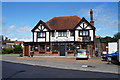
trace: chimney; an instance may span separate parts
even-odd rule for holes
[[[90,23],[93,27],[94,25],[93,16],[93,12],[91,8],[90,13],[90,19],[91,19]]]

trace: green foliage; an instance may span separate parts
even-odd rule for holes
[[[34,52],[31,52],[31,56],[35,55],[34,54]]]
[[[2,50],[2,54],[8,54],[13,53],[13,48],[9,47],[10,48],[3,48]]]
[[[14,51],[22,51],[22,46],[20,45],[14,45]]]
[[[117,39],[120,39],[120,32],[118,32],[118,33],[113,36],[115,37],[113,37],[115,42],[119,40]]]
[[[23,55],[23,53],[20,53],[20,57],[24,56]]]
[[[118,34],[117,32],[114,36],[114,37],[107,36],[103,38],[104,37],[100,38],[97,38],[96,41],[100,41],[101,39],[101,42],[106,42],[106,44],[107,46],[109,42],[117,42],[118,40],[119,38],[120,40],[120,31]]]

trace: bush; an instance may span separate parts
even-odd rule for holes
[[[2,54],[8,54],[13,53],[13,48],[9,47],[10,48],[3,48],[2,50]]]
[[[23,57],[23,53],[20,53],[20,57]]]
[[[22,46],[20,45],[14,45],[14,49],[15,53],[17,51],[22,51]]]
[[[31,52],[31,56],[33,57],[34,53],[35,52]]]

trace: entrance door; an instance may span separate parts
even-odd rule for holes
[[[60,53],[60,56],[65,56],[65,45],[60,45],[59,49]]]
[[[24,50],[25,56],[29,56],[29,46],[24,46]]]

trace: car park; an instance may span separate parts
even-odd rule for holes
[[[85,49],[80,49],[78,50],[77,51],[76,56],[76,60],[81,59],[88,59],[89,57],[88,51]]]

